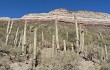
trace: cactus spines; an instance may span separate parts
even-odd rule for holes
[[[66,51],[66,42],[67,41],[63,40],[64,50],[65,53]]]
[[[10,27],[7,28],[7,32],[8,32],[6,38],[6,45],[7,45],[10,33],[11,33],[13,25],[13,20],[10,26]],[[8,30],[8,29],[9,29],[10,30]]]
[[[27,27],[26,29],[27,25],[27,22],[25,20],[24,30],[23,35],[22,48],[22,54],[25,55],[26,53],[26,31]]]
[[[17,45],[18,37],[19,27],[17,29],[15,38],[14,42],[15,48]]]
[[[82,29],[82,24],[80,24],[80,50],[83,51],[84,47],[84,29]]]
[[[60,49],[59,45],[59,41],[58,37],[59,39],[58,34],[58,22],[59,21],[55,20],[55,26],[56,30],[55,35],[56,33],[56,46],[58,51]]]

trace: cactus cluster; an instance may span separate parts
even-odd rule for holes
[[[27,21],[25,21],[24,28],[25,29],[21,31],[21,34],[20,31],[20,27],[17,28],[14,40],[14,47],[18,47],[21,48],[22,54],[23,57],[27,60],[29,55],[26,54],[30,54],[33,56],[29,58],[31,59],[30,62],[31,60],[32,69],[35,70],[37,62],[38,54],[39,47],[41,50],[41,46],[43,49],[47,43],[48,44],[50,43],[45,41],[47,40],[44,38],[45,33],[42,29],[41,36],[41,41],[38,41],[38,28],[36,27],[32,27],[31,25],[30,29],[31,27],[34,31],[33,32],[33,43],[29,44],[28,42],[27,44],[27,32],[28,30],[27,25]],[[66,39],[64,39],[62,40],[63,44],[63,51],[66,53],[68,49],[68,44],[70,44],[71,48],[71,51],[75,52],[76,50],[76,53],[83,52],[85,48],[85,44],[84,40],[85,42],[84,37],[85,39],[84,32],[84,28],[83,24],[78,23],[76,17],[75,19],[75,38],[76,36],[75,41],[75,45],[74,43],[68,43],[69,41],[68,42],[69,38],[69,32],[66,33]],[[58,20],[55,20],[55,27],[54,25],[55,29],[54,27],[55,31],[54,29],[55,33],[53,35],[52,33],[51,40],[52,56],[50,57],[54,58],[55,54],[62,50],[60,45],[59,36],[59,27]],[[8,43],[9,35],[11,34],[13,26],[13,21],[9,21],[7,25],[6,38],[6,45],[8,45]],[[107,61],[108,57],[108,53],[106,45],[105,44],[104,49],[102,47],[102,56],[104,56],[104,57]],[[73,48],[77,47],[76,48],[76,49]],[[32,52],[33,54],[30,53]],[[103,60],[103,57],[102,58]]]

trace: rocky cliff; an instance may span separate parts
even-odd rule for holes
[[[110,14],[98,12],[84,11],[70,11],[65,9],[59,8],[61,9],[58,9],[51,11],[48,13],[33,13],[25,15],[23,17],[16,19],[12,19],[15,20],[32,20],[47,21],[51,21],[56,19],[60,21],[69,22],[74,22],[74,20],[78,19],[77,20],[78,22],[88,24],[109,24],[110,22]],[[4,20],[4,18],[0,18],[2,20]],[[76,16],[76,19],[75,18]]]

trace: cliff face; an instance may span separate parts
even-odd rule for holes
[[[18,19],[13,19],[16,20],[32,20],[47,21],[51,21],[56,19],[60,21],[69,22],[74,22],[75,18],[74,20],[75,17],[73,16],[76,16],[77,21],[81,23],[90,24],[109,24],[110,22],[110,14],[97,12],[83,11],[69,11],[65,9],[59,8],[61,9],[58,9],[51,11],[48,13],[33,13],[25,15],[22,17]],[[2,17],[1,19],[3,19]]]

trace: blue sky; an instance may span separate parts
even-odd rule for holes
[[[84,10],[97,12],[101,12],[110,13],[110,0],[0,0],[0,17],[6,16],[5,17],[17,18],[21,17],[26,14],[33,13],[37,13],[48,12],[55,9],[60,8],[65,8],[69,10],[75,11],[80,10]]]

